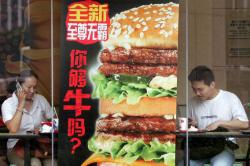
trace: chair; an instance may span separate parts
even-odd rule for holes
[[[250,139],[248,138],[238,138],[237,140],[237,144],[238,144],[240,148],[239,149],[235,151],[235,159],[236,157],[235,161],[237,162],[241,162],[245,163],[245,166],[250,166]]]

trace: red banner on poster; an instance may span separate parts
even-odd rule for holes
[[[83,44],[93,44],[99,41],[106,41],[108,38],[108,29],[110,22],[108,14],[109,10],[107,4],[101,4],[97,2],[93,1],[83,1],[79,2],[73,3],[72,4],[68,6],[68,10],[66,22],[66,26],[67,30],[66,37],[67,41],[74,41]]]

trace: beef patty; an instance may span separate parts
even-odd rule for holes
[[[139,76],[154,76],[158,75],[163,76],[168,76],[172,74],[176,75],[177,73],[177,66],[143,66],[139,65],[121,64],[117,64],[105,63],[99,67],[99,71],[106,76],[114,74],[123,74]]]
[[[129,50],[126,49],[121,47],[118,47],[110,52],[108,49],[104,49],[101,54],[100,58],[102,63],[118,63],[137,64],[148,64],[167,65],[176,65],[177,63],[177,50],[156,49],[144,48],[133,48]]]
[[[97,121],[96,128],[98,132],[126,132],[147,133],[164,133],[176,130],[176,126],[175,119],[168,120],[163,117],[139,117],[135,116],[115,117],[109,116],[105,118],[102,118]]]

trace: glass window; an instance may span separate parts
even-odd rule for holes
[[[0,119],[0,137],[1,141],[0,150],[0,154],[4,160],[0,161],[0,165],[11,164],[19,164],[12,161],[11,156],[17,155],[11,152],[17,152],[29,143],[31,157],[35,156],[41,159],[44,157],[51,159],[49,163],[56,162],[57,152],[58,112],[59,112],[60,68],[60,55],[59,51],[60,43],[61,1],[45,0],[41,1],[31,0],[1,0],[0,3],[0,97],[2,108]],[[29,162],[31,159],[26,156],[27,150],[19,155],[24,158],[24,162]],[[19,137],[18,142],[10,143],[11,139]],[[14,126],[13,121],[20,121],[20,126]],[[6,139],[6,134],[9,139]],[[9,149],[15,149],[12,151]]]
[[[207,0],[203,1],[190,0],[181,2],[180,11],[180,25],[179,46],[180,58],[179,56],[178,97],[178,117],[192,117],[198,122],[197,126],[201,134],[189,132],[185,134],[184,143],[188,150],[184,152],[184,156],[197,161],[199,158],[204,163],[209,163],[211,158],[225,150],[230,154],[225,162],[230,163],[230,155],[235,155],[235,159],[232,163],[242,162],[247,153],[248,147],[248,138],[237,138],[240,137],[249,137],[247,136],[242,136],[242,130],[248,130],[248,125],[249,109],[248,104],[250,99],[249,94],[249,84],[250,78],[248,77],[250,69],[250,25],[250,3],[246,0],[238,1],[234,0],[230,1],[213,1]],[[193,69],[201,65],[205,65],[213,71],[215,78],[215,84],[207,84],[203,81],[199,81],[199,74],[196,75],[196,81],[188,81],[188,76]],[[200,130],[214,130],[209,133],[200,131]],[[241,124],[233,124],[237,118]],[[226,136],[229,132],[235,137]],[[203,88],[209,88],[207,93]],[[210,150],[215,152],[208,154]],[[195,148],[194,145],[198,147],[200,144],[200,148]],[[232,148],[235,153],[231,153]],[[216,130],[221,133],[215,133]],[[223,99],[219,98],[223,95]],[[195,138],[198,134],[199,138]],[[177,148],[181,149],[181,145]]]

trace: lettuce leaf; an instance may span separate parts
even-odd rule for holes
[[[166,164],[170,166],[174,166],[175,160],[175,144],[169,142],[165,143],[161,143],[157,140],[153,140],[148,144],[144,143],[142,140],[132,141],[126,141],[107,139],[101,139],[94,136],[89,140],[88,145],[89,150],[93,151],[95,153],[101,154],[107,156],[111,156],[113,159],[120,158],[125,162],[129,164],[137,160],[138,159],[142,159],[146,161],[150,161],[161,162]]]
[[[137,89],[131,86],[125,85],[124,84],[121,88],[121,90],[125,92],[126,96],[126,100],[127,104],[132,104],[130,105],[137,104],[143,96],[146,96],[145,90],[141,89]]]
[[[174,89],[167,90],[160,88],[150,88],[149,85],[149,81],[151,81],[147,78],[141,78],[139,79],[135,76],[126,76],[119,80],[119,75],[115,77],[105,77],[103,74],[99,73],[92,77],[92,80],[95,86],[92,94],[92,98],[98,98],[111,99],[115,105],[116,104],[120,103],[125,100],[126,100],[127,104],[129,104],[134,105],[138,103],[142,97],[150,97],[154,98],[159,97],[176,97],[177,95],[177,88],[172,88]]]
[[[169,166],[175,166],[175,153],[169,153],[167,154],[166,154],[162,156],[164,160],[164,164],[168,165]]]

